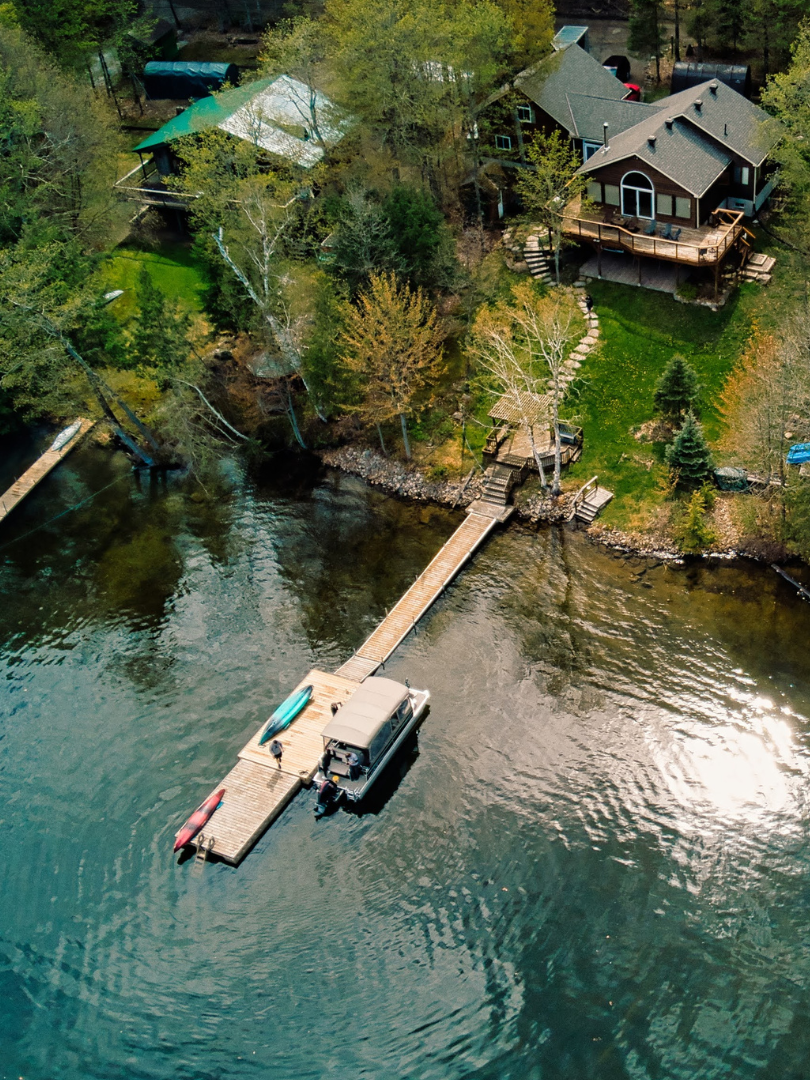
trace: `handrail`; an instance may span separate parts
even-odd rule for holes
[[[717,263],[738,238],[743,228],[739,223],[743,215],[739,212],[721,208],[715,213],[733,216],[734,221],[725,221],[726,231],[717,243],[706,244],[704,240],[695,242],[675,241],[652,235],[634,233],[620,225],[572,216],[563,216],[563,229],[569,234],[573,233],[575,224],[577,237],[618,243],[635,254],[667,258],[686,263]]]
[[[598,475],[595,475],[580,488],[575,495],[572,504],[572,508],[567,520],[572,520],[576,513],[577,508],[580,501],[584,501],[584,492],[595,484],[598,488]]]

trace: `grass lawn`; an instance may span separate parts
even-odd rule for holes
[[[181,300],[196,313],[203,313],[204,270],[194,258],[189,248],[181,243],[162,242],[159,250],[125,244],[119,245],[104,262],[100,271],[101,287],[104,292],[120,289],[124,289],[124,294],[114,302],[113,310],[122,321],[127,321],[136,311],[135,287],[141,267],[145,266],[149,272],[154,284],[170,298]]]
[[[717,410],[718,397],[727,376],[743,350],[762,302],[763,289],[755,284],[740,287],[721,311],[679,303],[667,294],[595,280],[588,285],[601,323],[600,349],[583,363],[582,378],[566,402],[564,415],[578,415],[585,432],[584,457],[567,473],[572,487],[598,473],[601,484],[613,491],[616,497],[604,513],[603,521],[620,527],[643,528],[656,508],[663,504],[666,473],[662,445],[636,441],[632,431],[653,417],[653,393],[656,382],[673,354],[682,354],[698,373],[701,384],[701,418],[710,443],[720,435],[722,420]]]

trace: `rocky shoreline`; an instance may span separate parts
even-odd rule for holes
[[[417,466],[409,466],[383,456],[372,448],[344,447],[321,451],[319,455],[324,465],[355,476],[393,496],[441,505],[456,509],[466,508],[481,494],[481,473],[471,474],[459,481],[430,481]],[[632,557],[683,564],[684,556],[672,539],[663,536],[624,531],[596,522],[584,531],[589,539],[613,551]],[[515,504],[515,517],[524,523],[538,525],[561,524],[569,520],[572,492],[555,499],[536,495]],[[702,557],[718,559],[748,558],[763,561],[763,554],[732,545],[704,552]]]

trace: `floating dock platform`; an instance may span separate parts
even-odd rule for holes
[[[311,684],[314,690],[306,707],[279,737],[283,750],[280,769],[266,746],[258,746],[263,723],[238,756],[238,763],[211,791],[226,790],[221,804],[194,842],[199,853],[211,854],[236,866],[299,790],[312,782],[323,750],[322,732],[332,718],[332,703],[345,704],[366,677],[374,673],[391,655],[498,524],[509,518],[512,507],[495,507],[478,502],[470,507],[465,520],[352,658],[331,674],[316,670],[310,671],[295,690]]]
[[[80,419],[81,426],[73,437],[58,451],[49,450],[42,454],[33,465],[0,496],[0,522],[50,473],[55,466],[75,448],[84,436],[95,424],[94,420]]]

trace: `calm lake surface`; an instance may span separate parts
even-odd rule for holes
[[[810,1069],[810,612],[771,571],[730,565],[674,569],[615,558],[572,532],[508,530],[495,535],[388,666],[387,673],[432,692],[432,711],[368,813],[313,820],[311,793],[301,794],[240,867],[179,865],[171,852],[175,829],[232,765],[248,736],[311,666],[334,667],[349,655],[461,520],[447,511],[399,504],[344,476],[297,472],[278,460],[250,479],[236,469],[201,502],[182,478],[138,482],[120,456],[85,445],[0,530],[2,685],[0,704],[0,1077],[30,1080],[213,1080],[279,1078],[594,1080],[806,1078]],[[96,500],[27,537],[29,530],[108,484]]]

